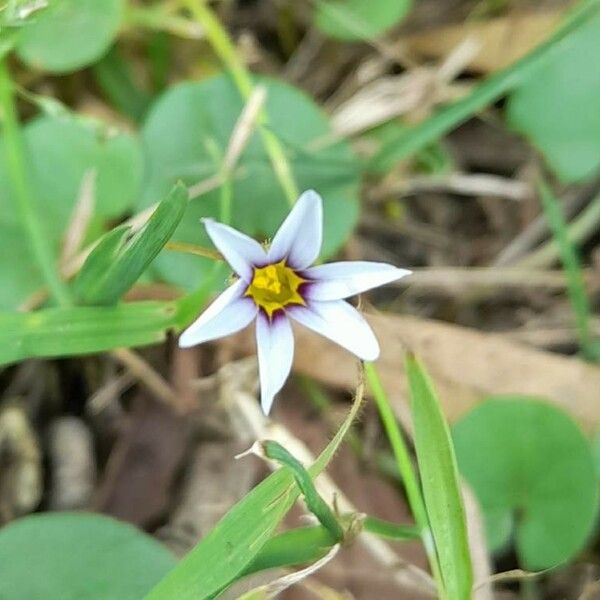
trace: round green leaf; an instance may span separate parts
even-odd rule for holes
[[[513,531],[517,550],[523,566],[529,569],[542,569],[554,566],[571,558],[582,548],[594,524],[597,506],[597,486],[590,446],[577,425],[563,412],[543,401],[518,396],[492,397],[473,410],[452,429],[459,468],[473,488],[482,505],[491,549],[498,550],[507,544]]]
[[[91,169],[96,170],[95,203],[95,221],[100,224],[105,219],[118,217],[131,209],[141,187],[143,171],[143,158],[140,144],[133,135],[122,133],[106,133],[106,129],[78,118],[45,116],[33,120],[23,128],[27,173],[30,179],[35,208],[48,236],[57,250],[71,217],[79,195],[84,174]],[[13,274],[6,278],[0,293],[0,308],[14,309],[42,283],[28,249],[28,243],[18,215],[3,141],[0,137],[0,268]],[[18,268],[13,256],[19,256]]]
[[[315,24],[323,33],[335,38],[345,40],[360,40],[376,38],[404,18],[408,13],[413,3],[409,0],[380,0],[376,2],[367,2],[363,0],[318,0],[315,6],[314,18]]]
[[[225,153],[234,127],[245,104],[229,76],[217,76],[199,83],[185,83],[172,88],[163,95],[151,110],[143,131],[149,176],[141,208],[161,199],[179,178],[190,186],[217,173],[221,158]],[[315,104],[299,90],[277,81],[264,80],[268,95],[266,105],[270,128],[281,140],[300,189],[315,188],[324,197],[324,255],[329,255],[339,248],[353,229],[358,217],[360,172],[350,146],[343,142],[318,150],[310,150],[310,144],[330,134],[331,130],[328,120]],[[285,217],[290,208],[273,170],[259,134],[254,132],[239,162],[239,169],[233,182],[232,225],[250,235],[265,239],[271,236]],[[195,257],[165,252],[157,259],[157,268],[164,279],[188,289],[194,288],[213,269],[211,262]],[[204,216],[220,217],[220,191],[213,191],[191,202],[174,239],[206,246],[211,245],[199,221]]]
[[[123,600],[140,600],[176,563],[176,559],[164,546],[132,526],[101,515],[80,513],[47,513],[29,516],[11,523],[0,530],[0,597],[34,600],[60,599],[65,600],[104,600],[108,598]]]
[[[102,217],[111,218],[119,216],[131,208],[138,195],[143,176],[143,159],[141,149],[135,136],[124,133],[110,133],[83,120],[71,117],[57,117],[43,116],[28,123],[23,131],[30,177],[39,213],[53,239],[59,238],[69,220],[78,197],[83,178],[86,172],[92,169],[96,170],[95,203],[95,214]],[[4,222],[17,222],[12,201],[7,197],[0,205],[0,220]],[[0,185],[9,194],[11,188],[7,173],[5,154],[3,150],[0,154]]]
[[[17,45],[17,51],[22,60],[32,66],[56,73],[69,72],[91,64],[101,58],[116,37],[123,13],[123,0],[49,0],[48,8],[33,13],[29,22],[22,28]]]
[[[594,174],[600,165],[600,71],[600,17],[597,17],[571,34],[564,44],[561,52],[556,54],[512,94],[508,107],[508,119],[513,127],[528,137],[544,155],[549,164],[564,182],[572,182],[584,179]]]
[[[15,310],[19,304],[44,285],[44,281],[28,247],[27,240],[19,226],[0,223],[0,273],[2,273],[2,283],[0,287],[0,310]]]

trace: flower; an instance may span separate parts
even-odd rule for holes
[[[411,272],[389,264],[372,262],[341,262],[311,266],[321,251],[323,218],[322,199],[315,191],[307,191],[302,194],[277,232],[267,251],[255,240],[228,226],[207,218],[202,220],[209,236],[239,278],[214,301],[180,336],[179,347],[188,347],[236,333],[256,318],[256,335],[262,408],[265,414],[269,413],[275,396],[284,385],[292,366],[294,343],[290,318],[335,342],[363,360],[372,361],[379,356],[379,346],[372,329],[356,309],[343,299],[407,276]]]

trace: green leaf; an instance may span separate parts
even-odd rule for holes
[[[175,557],[163,546],[149,536],[129,525],[101,515],[80,513],[49,513],[29,516],[13,522],[0,530],[0,597],[33,600],[61,599],[66,600],[103,600],[110,598],[121,600],[139,600],[176,562]]]
[[[569,297],[577,326],[581,347],[586,356],[592,356],[594,352],[589,350],[593,343],[591,325],[590,327],[591,308],[587,296],[584,278],[576,247],[570,242],[567,224],[558,200],[546,183],[542,181],[539,186],[540,197],[543,209],[550,226],[555,242],[558,246],[560,255],[568,286]]]
[[[107,126],[71,116],[56,117],[44,116],[29,122],[23,129],[24,140],[31,170],[32,185],[38,201],[37,207],[53,239],[59,238],[70,218],[77,199],[84,174],[91,169],[96,171],[95,213],[99,216],[111,218],[120,216],[131,207],[139,192],[142,180],[143,160],[141,149],[136,138],[129,134],[111,131]],[[6,178],[6,159],[3,141],[0,150],[0,183],[5,194],[13,193]],[[10,209],[12,205],[9,201],[0,203],[0,220],[4,222],[16,222],[16,217]]]
[[[108,305],[116,303],[119,299],[137,280],[168,241],[178,225],[187,206],[189,192],[183,184],[179,183],[159,205],[145,225],[137,232],[130,237],[130,228],[119,227],[104,236],[85,262],[75,283],[75,292],[80,304],[95,305]]]
[[[113,47],[94,67],[93,71],[97,82],[114,107],[135,121],[140,121],[148,108],[151,99],[149,94],[136,85],[134,74],[130,65],[121,55],[117,47]]]
[[[175,326],[177,317],[175,304],[162,302],[137,302],[124,304],[113,307],[78,307],[52,308],[30,313],[0,313],[0,365],[35,357],[59,357],[95,353],[127,346],[139,346],[157,343],[165,339],[167,331]]]
[[[219,157],[224,155],[235,124],[245,104],[230,77],[222,75],[196,83],[185,83],[169,89],[151,109],[144,127],[143,137],[148,161],[149,179],[141,208],[161,199],[179,178],[190,186],[216,174],[220,170]],[[324,198],[325,225],[323,254],[329,255],[341,246],[352,230],[358,218],[360,174],[354,154],[348,144],[342,143],[320,150],[308,150],[310,143],[331,133],[329,122],[314,103],[300,91],[283,83],[268,79],[260,80],[267,88],[266,108],[271,129],[282,141],[295,176],[301,189],[315,188]],[[247,234],[265,239],[272,235],[289,211],[289,205],[275,176],[259,135],[254,132],[242,156],[233,182],[232,225]],[[210,261],[167,252],[158,257],[156,267],[164,279],[189,290],[195,288],[212,267]],[[192,201],[174,239],[183,242],[211,245],[198,220],[204,216],[220,217],[219,191],[214,191]]]
[[[464,508],[459,483],[455,456],[449,430],[432,383],[420,362],[410,354],[405,362],[409,384],[412,417],[414,426],[414,440],[423,494],[429,522],[439,560],[439,565],[445,589],[445,597],[452,600],[468,599],[472,598],[472,587],[473,579]]]
[[[95,200],[96,221],[118,217],[131,208],[141,186],[143,167],[143,159],[138,140],[130,134],[110,132],[106,127],[68,115],[57,117],[43,116],[28,123],[22,130],[36,210],[56,253],[78,198],[85,173],[91,170],[96,171]],[[5,278],[0,296],[0,309],[15,309],[29,294],[37,289],[42,282],[40,277],[34,276],[27,281],[24,274],[37,272],[37,268],[33,263],[25,241],[18,238],[25,236],[14,208],[14,191],[9,174],[4,137],[0,141],[0,231],[7,235],[0,235],[0,264],[10,272],[15,270],[13,257],[18,255],[23,274]],[[14,266],[7,264],[12,260]]]
[[[538,69],[512,93],[508,107],[508,119],[511,125],[530,139],[542,152],[550,165],[564,182],[575,182],[592,176],[600,165],[600,75],[598,67],[600,63],[600,15],[571,35],[562,52]]]
[[[375,171],[387,171],[399,161],[408,157],[428,146],[490,104],[525,82],[538,68],[568,47],[566,39],[599,13],[600,0],[586,0],[578,5],[572,12],[561,27],[547,40],[527,55],[509,67],[498,72],[480,84],[467,96],[441,110],[428,119],[414,126],[407,128],[385,144],[376,154],[370,162],[370,168]]]
[[[2,283],[0,287],[0,311],[16,309],[19,304],[44,285],[44,280],[38,267],[34,261],[24,233],[20,226],[0,223],[0,272],[2,276]],[[0,204],[3,201],[1,197],[2,192],[0,190]]]
[[[267,542],[253,562],[246,569],[242,575],[248,575],[260,571],[280,567],[290,567],[315,562],[324,556],[336,542],[326,528],[322,526],[313,526],[290,530],[275,536]]]
[[[234,506],[184,559],[147,596],[147,600],[170,600],[174,598],[181,600],[208,600],[221,592],[234,581],[242,575],[271,537],[279,523],[292,506],[299,494],[292,473],[285,466],[263,481]],[[363,387],[359,386],[353,406],[344,422],[334,437],[308,471],[314,478],[327,466],[360,410],[363,397]]]
[[[317,0],[314,11],[314,23],[324,33],[332,37],[344,40],[369,40],[377,37],[402,20],[408,13],[412,6],[411,0],[380,0],[370,3],[363,0]]]
[[[562,411],[543,401],[520,396],[500,396],[487,399],[453,427],[453,432],[459,467],[478,497],[484,513],[490,547],[493,551],[505,548],[513,532],[521,565],[527,569],[543,569],[555,566],[574,557],[583,547],[593,527],[597,510],[598,494],[593,460],[589,444],[573,420]]]
[[[22,28],[17,45],[17,52],[22,60],[34,67],[56,73],[70,72],[96,62],[106,52],[116,37],[123,15],[123,0],[49,0],[48,8],[34,13]]]
[[[305,502],[309,511],[311,511],[319,521],[328,531],[335,542],[340,542],[344,537],[344,531],[333,511],[317,491],[310,475],[300,461],[299,461],[278,442],[268,440],[262,443],[262,447],[267,458],[277,461],[286,466],[292,471],[297,485],[304,496]]]

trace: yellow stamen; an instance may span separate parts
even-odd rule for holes
[[[262,308],[271,319],[274,312],[281,309],[290,304],[305,304],[304,300],[298,291],[300,285],[306,281],[302,278],[282,260],[281,262],[265,266],[255,268],[253,278],[245,293],[246,296],[250,296],[258,306]]]

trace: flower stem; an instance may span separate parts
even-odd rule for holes
[[[374,398],[389,441],[394,454],[410,507],[426,551],[432,572],[439,585],[442,581],[440,568],[437,554],[430,529],[425,505],[418,480],[409,455],[408,449],[398,425],[389,400],[381,382],[378,371],[373,363],[365,363],[365,374]]]
[[[183,0],[184,4],[203,27],[207,37],[214,51],[219,57],[229,71],[240,93],[245,100],[249,99],[253,91],[254,85],[250,74],[238,56],[235,48],[230,38],[215,14],[207,5],[205,0]],[[258,129],[272,166],[290,206],[294,204],[299,194],[296,182],[288,160],[278,138],[268,127],[268,116],[266,111],[262,108],[259,118]]]
[[[27,235],[32,255],[38,264],[39,268],[52,295],[59,305],[67,306],[71,304],[71,299],[67,287],[60,278],[54,263],[52,247],[46,236],[35,209],[32,190],[27,174],[23,141],[14,99],[14,87],[6,63],[6,57],[0,60],[0,109],[2,113],[3,128],[6,156],[9,175],[14,191],[14,198],[15,206],[24,230]]]

